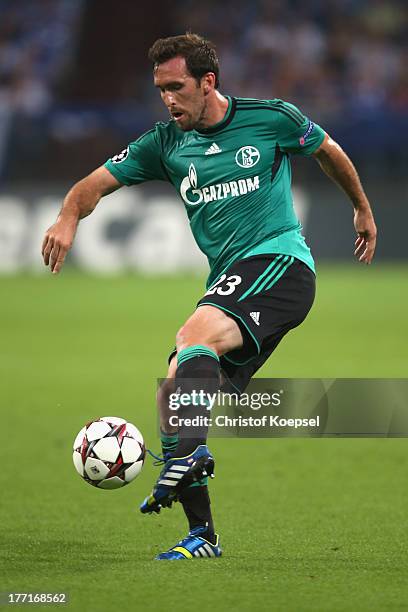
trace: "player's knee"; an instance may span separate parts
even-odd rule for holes
[[[198,344],[206,346],[219,355],[218,344],[212,332],[211,336],[199,330],[192,323],[186,322],[178,331],[176,335],[176,343],[177,351],[179,352],[184,349]]]
[[[178,352],[191,345],[191,332],[188,323],[182,326],[177,332],[176,337],[176,346]]]
[[[197,336],[196,330],[194,329],[194,325],[191,325],[188,321],[179,329],[176,335],[176,344],[178,351],[179,351],[188,346],[191,346],[191,343],[196,343],[195,339]]]

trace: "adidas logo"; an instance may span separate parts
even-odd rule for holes
[[[250,315],[253,320],[258,327],[260,325],[259,321],[260,317],[260,312],[251,312]]]
[[[222,150],[214,141],[210,147],[209,147],[205,153],[205,155],[210,155],[220,153],[222,152]]]

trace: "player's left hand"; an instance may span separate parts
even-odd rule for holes
[[[359,209],[356,210],[354,216],[354,225],[357,233],[357,237],[355,243],[355,249],[354,254],[360,262],[370,264],[373,258],[375,252],[377,231],[372,212],[370,208],[368,208],[363,210]]]

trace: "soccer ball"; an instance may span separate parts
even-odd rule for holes
[[[143,466],[145,455],[145,449],[143,437],[139,430],[132,424],[121,418],[115,417],[102,417],[86,424],[76,436],[73,447],[73,460],[76,470],[85,481],[94,486],[103,489],[115,489],[125,486],[138,476]]]

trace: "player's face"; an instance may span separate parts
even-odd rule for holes
[[[205,115],[206,105],[206,97],[204,91],[205,85],[202,80],[200,84],[188,72],[184,58],[176,57],[158,66],[154,72],[154,85],[160,89],[162,99],[169,111],[172,117],[180,129],[187,131],[200,127]]]

